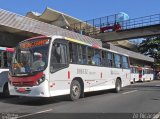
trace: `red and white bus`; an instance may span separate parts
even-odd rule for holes
[[[135,83],[135,82],[139,81],[139,77],[138,66],[134,66],[130,65],[131,73],[131,83]]]
[[[115,89],[116,92],[120,92],[121,88],[130,84],[130,74],[129,59],[127,55],[99,47],[100,46],[90,44],[77,40],[60,36],[42,36],[29,39],[19,43],[15,50],[11,67],[9,74],[9,89],[11,95],[28,96],[37,97],[48,97],[69,94],[72,101],[84,96],[84,92],[88,92],[102,90],[111,89]]]
[[[4,96],[8,96],[9,95],[8,84],[8,75],[10,63],[12,55],[14,51],[14,50],[13,48],[1,47],[0,48],[0,94],[1,92]]]
[[[144,67],[140,67],[138,68],[139,72],[139,81],[149,81],[153,80],[154,77],[153,70],[152,68]]]

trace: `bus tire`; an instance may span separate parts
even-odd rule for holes
[[[135,82],[135,77],[131,83],[132,84],[136,83]]]
[[[133,80],[133,85],[135,82],[135,77]]]
[[[145,78],[144,77],[142,82],[145,82]]]
[[[115,89],[114,89],[116,93],[119,93],[121,90],[121,80],[119,79],[117,79],[115,85]]]
[[[79,81],[77,80],[73,80],[71,84],[70,91],[70,99],[73,101],[79,99],[81,95],[82,88]]]
[[[10,96],[9,91],[8,84],[7,82],[4,86],[3,93],[4,98],[5,97],[9,97]]]

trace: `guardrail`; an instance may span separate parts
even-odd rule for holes
[[[122,26],[122,30],[126,30],[136,28],[144,27],[149,26],[156,25],[160,24],[160,14],[154,14],[156,15],[152,15],[138,18],[128,20],[124,21],[121,22]]]
[[[143,27],[155,25],[159,25],[160,23],[160,14],[156,14],[148,16],[133,19],[125,20],[119,20],[118,18],[118,14],[114,14],[116,15],[112,15],[104,17],[94,19],[81,22],[74,24],[71,25],[72,30],[76,32],[80,33],[84,35],[91,35],[106,32],[119,31],[133,29]]]

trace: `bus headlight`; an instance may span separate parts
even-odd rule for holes
[[[40,79],[36,81],[36,85],[40,85],[41,83],[45,81],[45,75],[43,75]]]

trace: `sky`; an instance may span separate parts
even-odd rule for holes
[[[26,15],[27,12],[32,11],[36,12],[43,13],[46,7],[49,7],[58,11],[65,13],[69,15],[77,18],[84,21],[87,20],[89,20],[95,18],[106,16],[114,14],[121,12],[123,12],[127,13],[130,17],[130,18],[134,18],[151,15],[154,14],[158,14],[160,13],[160,9],[159,4],[160,6],[160,0],[0,0],[0,8],[3,9],[16,13],[23,15]]]

